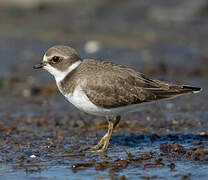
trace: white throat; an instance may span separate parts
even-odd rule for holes
[[[72,71],[76,68],[81,64],[81,61],[80,60],[74,63],[70,66],[69,66],[67,70],[63,71],[60,71],[48,64],[43,68],[45,69],[54,76],[55,79],[57,84],[63,80],[66,76],[66,75]]]

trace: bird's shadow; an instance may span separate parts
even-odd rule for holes
[[[113,145],[125,146],[129,147],[146,146],[158,145],[167,144],[186,144],[195,142],[196,143],[204,142],[204,141],[208,142],[208,135],[187,134],[178,133],[162,135],[154,134],[146,134],[134,133],[130,133],[132,134],[113,135],[110,142]]]

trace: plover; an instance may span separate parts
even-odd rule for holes
[[[92,59],[82,59],[76,51],[72,47],[58,45],[50,48],[46,52],[41,63],[33,67],[36,69],[43,68],[54,76],[58,89],[66,98],[70,102],[80,110],[93,115],[106,117],[108,121],[108,131],[99,142],[96,146],[92,147],[90,151],[103,152],[107,151],[112,132],[120,120],[123,115],[129,112],[136,111],[139,109],[140,104],[145,103],[153,102],[164,99],[172,98],[180,95],[199,92],[201,88],[184,85],[178,85],[150,78],[139,72],[138,72],[131,68],[106,61],[100,61]]]

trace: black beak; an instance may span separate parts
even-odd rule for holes
[[[39,69],[44,67],[46,65],[43,63],[39,63],[41,64],[34,65],[33,68],[34,69]]]

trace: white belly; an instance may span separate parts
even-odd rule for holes
[[[68,94],[64,95],[67,99],[70,102],[76,107],[80,110],[90,114],[101,116],[105,116],[111,114],[111,110],[110,109],[106,109],[101,107],[99,107],[93,104],[82,90],[80,87],[77,87],[74,91],[74,93],[72,94]]]
[[[92,103],[81,88],[78,86],[74,91],[74,93],[72,94],[66,94],[64,95],[67,99],[70,102],[76,107],[80,110],[93,115],[102,116],[119,115],[129,112],[131,112],[137,110],[139,105],[131,105],[123,107],[107,109],[105,108],[99,107]]]

